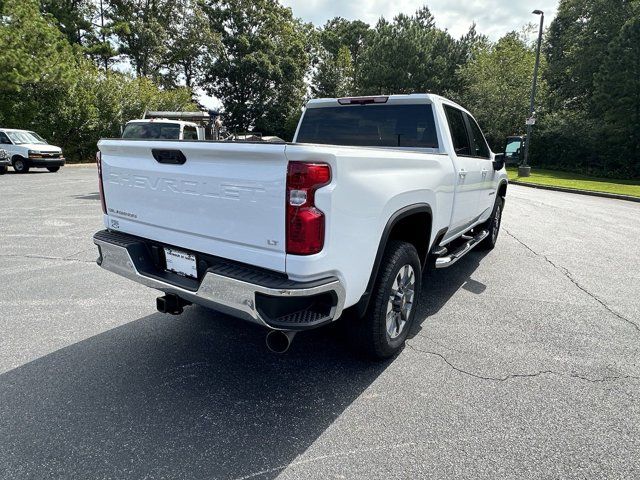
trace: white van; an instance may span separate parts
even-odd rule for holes
[[[0,128],[0,147],[8,152],[11,159],[11,163],[14,169],[18,173],[27,173],[30,168],[46,168],[51,172],[57,172],[61,167],[65,165],[65,160],[60,147],[48,144],[48,142],[36,133],[32,131],[13,129]]]

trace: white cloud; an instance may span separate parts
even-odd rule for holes
[[[425,3],[434,15],[438,26],[448,30],[453,36],[458,37],[466,33],[471,24],[475,21],[479,32],[488,35],[493,41],[512,30],[519,30],[529,22],[538,23],[538,17],[531,14],[532,9],[544,10],[547,24],[555,16],[558,0],[430,0],[398,0],[394,1],[372,0],[280,0],[284,5],[291,7],[295,16],[320,26],[333,17],[339,16],[353,20],[358,18],[374,26],[381,16],[390,19],[399,13],[412,14]]]

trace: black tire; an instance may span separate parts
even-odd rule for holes
[[[5,166],[0,166],[0,175],[2,175],[6,173],[7,171],[7,167]]]
[[[54,167],[47,167],[47,170],[52,173],[58,172],[60,169],[60,167],[58,166]]]
[[[504,198],[497,197],[491,217],[483,224],[482,229],[485,229],[489,231],[489,235],[477,246],[477,249],[486,251],[494,249],[497,241],[500,228],[502,215],[504,208]]]
[[[369,306],[365,315],[358,323],[358,328],[354,329],[353,333],[358,336],[358,342],[367,355],[376,359],[385,359],[394,356],[403,348],[408,334],[412,327],[416,313],[421,286],[421,263],[417,252],[414,246],[408,243],[399,241],[391,241],[387,246],[371,295]],[[412,273],[413,289],[408,283],[402,293],[399,287],[393,303],[392,299],[395,284],[400,286],[399,278],[408,273]],[[403,309],[409,306],[408,313]],[[390,327],[394,332],[389,332]]]
[[[13,167],[15,172],[20,173],[28,173],[30,168],[22,157],[14,157],[13,162]]]

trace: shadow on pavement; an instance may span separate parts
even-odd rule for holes
[[[349,352],[326,330],[299,335],[288,354],[280,357],[268,352],[264,345],[264,330],[197,307],[189,307],[180,318],[154,314],[74,344],[0,376],[0,478],[164,478],[209,479],[242,477],[269,470],[253,478],[272,478],[309,447],[374,380],[389,364],[364,362]]]
[[[388,363],[370,363],[359,358],[334,337],[338,329],[323,329],[298,335],[287,355],[277,356],[265,350],[263,329],[198,307],[189,307],[181,317],[153,314],[62,349],[0,376],[0,478],[166,478],[170,479],[273,478],[304,452],[387,367]],[[426,291],[418,313],[421,324],[441,308],[465,284],[483,256],[474,252],[452,269],[438,271],[425,278]]]
[[[95,193],[76,195],[73,196],[74,199],[85,200],[100,200],[100,196],[99,192],[95,192]]]

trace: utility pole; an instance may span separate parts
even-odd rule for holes
[[[543,32],[544,12],[540,10],[534,10],[532,13],[540,16],[539,34],[538,35],[535,63],[532,85],[529,116],[526,123],[527,125],[527,131],[525,145],[524,159],[522,164],[519,168],[518,175],[522,177],[529,177],[530,175],[531,168],[528,164],[529,150],[532,132],[532,127],[535,122],[534,111],[534,106],[537,84],[537,78],[539,66],[541,44]]]

